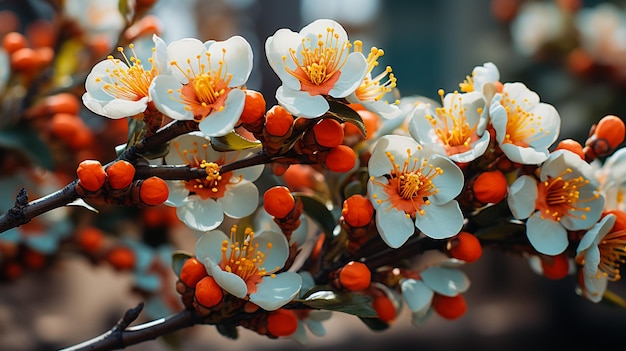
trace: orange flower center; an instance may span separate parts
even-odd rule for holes
[[[171,61],[169,64],[175,67],[188,79],[188,83],[181,88],[176,90],[180,98],[170,97],[173,99],[185,105],[185,109],[193,113],[195,120],[199,121],[214,111],[222,111],[228,94],[232,89],[227,86],[232,78],[232,74],[228,73],[226,62],[224,58],[227,49],[222,49],[222,59],[218,63],[218,67],[212,67],[210,58],[211,54],[207,52],[208,66],[201,61],[201,55],[196,56],[196,63],[194,64],[191,59],[187,59],[186,63],[189,68],[185,68],[176,61]],[[169,89],[168,94],[173,95],[173,90]]]
[[[113,81],[113,83],[106,83],[103,88],[106,93],[115,98],[124,100],[135,101],[139,100],[150,95],[148,89],[153,79],[158,73],[157,67],[153,65],[151,70],[144,70],[141,60],[137,58],[134,49],[134,45],[130,43],[129,47],[132,51],[130,58],[126,56],[122,47],[118,47],[118,51],[123,57],[127,66],[126,68],[119,63],[122,61],[111,56],[106,57],[117,67],[113,69],[107,69],[106,72]],[[95,82],[100,82],[101,78],[97,77]],[[148,62],[153,63],[153,59],[151,57]]]
[[[548,218],[559,222],[565,216],[576,217],[570,212],[575,211],[582,211],[589,212],[591,208],[587,206],[583,207],[580,204],[589,201],[598,197],[600,195],[596,194],[590,199],[580,199],[580,188],[588,184],[590,181],[581,176],[570,179],[565,179],[564,175],[572,172],[572,169],[568,168],[558,176],[547,180],[538,184],[538,197],[535,204],[544,219]],[[587,216],[583,214],[579,216],[583,221]]]
[[[268,243],[266,249],[260,249],[259,244],[254,242],[255,234],[250,228],[245,228],[243,241],[241,244],[236,238],[237,225],[231,227],[230,240],[224,240],[222,244],[222,259],[219,265],[224,271],[238,275],[247,285],[249,294],[256,292],[256,285],[260,282],[262,277],[267,275],[267,270],[263,266],[264,262],[272,247],[272,243]],[[228,252],[230,247],[230,253]]]
[[[216,199],[223,197],[226,190],[226,186],[231,183],[232,172],[220,173],[220,165],[225,163],[225,159],[220,159],[214,162],[207,162],[208,157],[207,152],[209,146],[205,143],[201,145],[195,141],[194,148],[189,150],[185,149],[181,150],[178,142],[174,142],[173,144],[177,152],[190,168],[201,168],[206,170],[207,176],[203,178],[192,179],[184,181],[185,187],[189,190],[191,194],[195,194],[199,196],[203,199],[211,198]],[[242,180],[240,176],[239,179],[234,179],[235,183]]]
[[[334,28],[326,28],[326,34],[319,33],[317,43],[312,43],[310,38],[302,38],[302,48],[298,57],[296,49],[290,49],[290,53],[289,57],[296,65],[296,69],[292,70],[287,66],[286,62],[288,58],[285,54],[282,58],[285,70],[300,81],[301,85],[301,90],[309,92],[312,95],[327,95],[339,78],[341,69],[346,62],[351,46],[349,41],[339,42],[339,35],[335,33]]]
[[[426,157],[420,162],[418,158],[413,158],[410,150],[407,150],[407,157],[401,166],[396,164],[394,156],[389,152],[385,153],[391,162],[392,168],[389,174],[387,184],[376,181],[372,176],[370,180],[383,188],[388,197],[387,201],[391,201],[392,207],[405,212],[407,216],[413,217],[418,213],[423,216],[425,212],[422,206],[431,204],[428,196],[436,194],[440,191],[433,182],[433,179],[439,175],[443,174],[443,170],[428,163]],[[379,204],[383,202],[374,194],[373,196]]]
[[[478,140],[476,132],[477,124],[470,128],[466,115],[466,108],[462,108],[462,97],[456,90],[453,94],[452,105],[448,107],[440,107],[435,109],[436,117],[429,115],[425,116],[429,121],[436,135],[440,139],[444,146],[448,155],[457,154],[470,150],[470,146],[472,142]],[[438,92],[441,98],[443,106],[443,98],[444,92],[440,89]]]

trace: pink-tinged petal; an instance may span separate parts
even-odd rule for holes
[[[284,267],[286,261],[289,255],[289,245],[284,234],[282,233],[271,231],[263,231],[254,238],[255,244],[258,244],[258,250],[265,254],[265,259],[263,263],[263,268],[265,268],[268,274],[274,273]],[[268,248],[271,243],[271,249]]]
[[[535,210],[535,202],[538,196],[537,183],[535,179],[529,176],[523,175],[514,181],[509,188],[507,200],[509,208],[516,219],[524,219],[529,217]]]
[[[228,73],[233,75],[228,87],[235,87],[244,85],[248,79],[252,70],[253,54],[250,44],[242,36],[234,36],[224,41],[219,41],[212,44],[209,49],[210,57],[210,67],[214,69],[220,66],[218,62],[222,61],[227,63]]]
[[[218,199],[217,201],[221,206],[225,214],[232,218],[243,218],[253,213],[256,209],[258,204],[259,193],[255,184],[242,180],[238,183],[233,185],[227,186],[224,196]]]
[[[171,206],[177,207],[182,206],[185,202],[190,192],[186,187],[184,181],[166,181],[168,188],[168,198],[165,204]]]
[[[433,290],[428,287],[423,281],[412,279],[403,279],[400,284],[402,295],[409,309],[413,312],[421,312],[429,308],[431,305],[434,294]]]
[[[197,195],[192,195],[189,199],[183,206],[175,208],[178,218],[190,228],[200,231],[208,231],[217,228],[223,221],[224,213],[221,205],[214,200],[210,199],[204,200],[200,200]]]
[[[213,230],[202,234],[196,242],[194,251],[196,256],[203,264],[208,257],[211,261],[217,264],[221,261],[222,257],[222,248],[223,242],[229,240],[228,236],[220,230]]]
[[[427,236],[436,239],[444,239],[449,238],[459,233],[463,224],[464,218],[457,201],[453,200],[441,205],[434,205],[434,204],[421,206],[424,211],[424,215],[416,214],[415,225],[417,228]]]
[[[376,226],[383,241],[391,248],[397,248],[403,245],[413,234],[415,230],[414,224],[411,218],[406,216],[405,212],[390,208],[388,202],[378,208],[376,214]]]
[[[367,62],[363,54],[359,52],[354,52],[349,54],[346,63],[341,70],[339,78],[333,87],[329,92],[329,95],[336,98],[343,98],[354,92],[361,84],[367,72],[368,66]]]
[[[195,38],[185,38],[171,43],[167,46],[168,65],[169,64],[174,61],[180,68],[173,67],[171,72],[178,82],[184,84],[189,81],[187,73],[188,68],[197,74],[200,73],[200,69],[199,65],[204,63],[207,68],[208,62],[206,55],[206,47],[201,41]],[[186,60],[191,59],[189,63]],[[199,60],[195,58],[199,56]]]
[[[213,111],[199,123],[199,129],[205,134],[210,137],[221,136],[225,135],[233,131],[235,125],[238,121],[244,107],[245,99],[245,94],[242,90],[234,89],[229,92],[225,102],[224,103],[224,109],[221,111]]]
[[[470,282],[467,276],[460,270],[435,266],[434,267],[430,267],[420,273],[422,279],[426,285],[434,291],[442,295],[452,297],[467,291],[470,285]]]
[[[263,277],[261,283],[257,284],[257,291],[250,295],[250,301],[267,311],[273,311],[283,306],[293,300],[297,295],[301,286],[301,278],[299,274],[292,272],[283,272],[273,277],[269,276]]]
[[[559,222],[548,219],[543,219],[538,212],[534,214],[527,220],[526,227],[527,236],[532,246],[540,253],[553,256],[563,253],[568,245],[567,232]]]
[[[207,273],[214,278],[218,285],[229,293],[239,298],[245,298],[248,293],[248,289],[246,283],[236,274],[224,271],[216,264],[211,262],[208,257],[205,261],[205,265],[207,269]]]
[[[172,76],[166,75],[160,75],[154,78],[149,89],[150,95],[157,109],[164,114],[176,120],[193,120],[194,118],[193,113],[185,109],[186,105],[178,101],[180,98],[178,91],[182,87],[178,80]]]
[[[433,205],[440,205],[450,201],[460,194],[464,184],[464,174],[456,164],[446,157],[435,155],[429,156],[429,163],[433,166],[441,169],[443,173],[433,178],[432,181],[438,191],[438,192],[430,196],[429,197]]]
[[[282,105],[291,115],[307,118],[315,118],[321,116],[329,110],[330,106],[324,97],[320,95],[311,96],[308,92],[290,89],[285,84],[277,89],[276,94],[276,98],[280,105]]]
[[[297,67],[296,63],[290,58],[290,49],[293,48],[299,53],[300,48],[303,37],[299,34],[283,28],[278,30],[275,34],[267,39],[265,45],[265,51],[269,64],[281,80],[283,85],[297,91],[301,90],[301,85],[300,81],[285,69],[285,64],[291,70],[295,70]],[[283,57],[288,57],[284,62]]]
[[[490,133],[483,133],[479,140],[473,142],[469,151],[463,153],[455,154],[449,156],[451,160],[461,163],[465,163],[470,162],[483,155],[487,149],[489,145],[490,141]]]

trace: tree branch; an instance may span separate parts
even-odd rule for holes
[[[139,315],[143,308],[143,302],[137,306],[126,311],[125,315],[107,332],[99,336],[76,345],[65,348],[59,351],[98,351],[122,349],[128,346],[155,339],[166,334],[189,327],[201,323],[194,310],[188,309],[183,310],[173,315],[132,327],[128,327]]]

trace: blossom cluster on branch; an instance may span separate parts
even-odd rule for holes
[[[595,303],[607,298],[621,305],[623,301],[608,293],[608,282],[619,280],[626,253],[626,216],[623,194],[626,149],[620,148],[626,130],[619,116],[601,117],[584,142],[558,138],[562,121],[558,110],[521,82],[508,82],[492,61],[477,66],[464,78],[459,76],[459,89],[451,92],[439,91],[440,101],[399,94],[391,67],[378,67],[384,51],[377,46],[365,51],[360,40],[351,40],[342,25],[330,19],[318,19],[298,30],[279,29],[265,41],[264,53],[255,52],[243,36],[204,41],[191,37],[167,43],[149,29],[90,67],[81,92],[84,106],[97,115],[123,121],[129,127],[110,162],[103,164],[98,157],[83,157],[64,188],[22,183],[22,189],[0,217],[0,263],[5,279],[19,275],[19,259],[37,266],[68,242],[95,260],[105,259],[118,269],[134,270],[141,290],[160,292],[161,275],[175,274],[177,297],[168,296],[173,316],[144,327],[128,327],[141,309],[130,311],[111,332],[70,349],[122,347],[197,324],[213,324],[222,335],[236,339],[240,326],[272,338],[289,337],[306,344],[307,334],[324,335],[323,323],[335,311],[354,315],[375,331],[392,325],[404,305],[411,311],[413,325],[420,326],[435,314],[450,320],[461,318],[468,308],[463,295],[471,286],[462,266],[480,259],[483,249],[503,250],[530,260],[538,272],[553,280],[577,274],[575,292]],[[143,210],[134,220],[146,222],[147,236],[168,221],[179,221],[197,235],[194,252],[173,251],[168,244],[157,248],[108,236],[94,226],[69,224],[65,205],[74,205],[86,213],[115,205]],[[52,126],[47,135],[62,140],[63,146],[78,153],[85,134],[75,102],[62,92],[41,97],[26,114]],[[39,63],[29,69],[20,67],[18,34],[6,35],[0,55],[1,77],[4,100],[15,94],[17,85],[30,87]],[[245,86],[253,68],[253,56],[263,54],[282,83],[274,92],[278,105],[267,106],[264,95]],[[172,272],[157,263],[162,250],[170,255]]]

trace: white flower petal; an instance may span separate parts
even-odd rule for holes
[[[348,55],[346,63],[342,69],[339,78],[333,87],[329,92],[329,95],[338,98],[344,98],[356,90],[361,84],[367,72],[368,66],[367,61],[361,52],[353,52]]]
[[[529,217],[535,210],[535,202],[538,196],[537,183],[535,179],[529,176],[523,175],[514,181],[509,188],[507,200],[509,208],[516,219],[524,219]]]
[[[372,179],[368,180],[367,187],[367,191],[369,199],[373,206],[377,211],[380,206],[384,202],[388,199],[388,196],[384,190],[384,188],[377,184],[388,184],[387,178],[380,176],[382,177],[375,177],[372,181]]]
[[[449,238],[459,233],[463,224],[464,218],[457,201],[453,200],[441,205],[430,204],[432,205],[422,206],[422,210],[424,210],[424,215],[416,214],[415,226],[427,236],[436,239],[444,239]]]
[[[504,152],[508,159],[514,162],[529,165],[537,165],[545,161],[548,157],[548,149],[543,149],[539,150],[531,147],[524,147],[520,146],[510,143],[500,144],[500,149]]]
[[[167,46],[167,52],[168,64],[175,61],[180,67],[180,69],[174,67],[171,72],[178,82],[184,84],[189,82],[187,70],[189,69],[196,74],[200,73],[200,69],[199,65],[204,63],[206,68],[208,65],[208,61],[205,54],[206,52],[206,47],[201,41],[195,38],[183,38],[183,39],[172,42]],[[189,64],[187,62],[188,58],[191,60]]]
[[[526,228],[527,236],[532,246],[540,253],[553,256],[563,253],[568,245],[567,232],[559,222],[548,219],[541,218],[541,214],[537,212],[527,219]]]
[[[233,185],[227,186],[223,197],[216,200],[221,206],[225,214],[232,218],[242,218],[251,214],[257,209],[259,194],[257,187],[253,183],[242,180],[238,183]]]
[[[289,255],[289,245],[284,234],[272,231],[263,231],[254,238],[254,243],[258,244],[258,250],[265,254],[265,259],[263,262],[263,268],[265,268],[268,274],[273,273],[283,268]],[[271,247],[269,250],[268,248],[271,243]]]
[[[184,155],[184,150],[199,150],[197,149],[203,150],[202,145],[209,143],[209,139],[197,133],[192,134],[188,134],[182,135],[174,139],[172,147],[168,153],[164,158],[167,165],[184,165],[188,164],[187,156]]]
[[[222,251],[221,251],[224,240],[229,240],[228,236],[220,230],[213,230],[202,234],[196,242],[194,251],[197,259],[204,263],[207,258],[210,258],[212,262],[218,264],[222,259]]]
[[[441,168],[443,173],[431,179],[437,190],[439,191],[435,194],[428,197],[434,205],[438,205],[443,204],[455,198],[460,194],[464,184],[464,174],[456,164],[446,157],[436,155],[432,155],[429,159],[429,163],[436,168]]]
[[[442,295],[452,297],[467,291],[470,285],[470,282],[467,276],[460,270],[456,269],[434,266],[428,268],[420,273],[422,279],[426,285],[434,291]]]
[[[228,86],[235,87],[244,85],[248,79],[252,70],[253,56],[252,48],[245,38],[238,36],[233,36],[226,40],[214,42],[209,48],[208,52],[211,54],[210,58],[211,68],[216,69],[219,65],[220,61],[227,62],[226,66],[229,74],[233,74]]]
[[[205,261],[205,265],[207,268],[207,273],[214,278],[218,285],[229,293],[239,298],[245,298],[248,293],[248,289],[246,284],[241,277],[233,273],[223,271],[220,267],[213,263],[212,263],[208,257]]]
[[[222,223],[224,215],[221,205],[212,199],[202,200],[197,195],[193,195],[183,206],[177,207],[176,211],[178,218],[190,228],[200,231],[208,231],[214,229]]]
[[[245,94],[241,89],[233,89],[228,94],[224,104],[224,109],[220,111],[214,110],[199,123],[199,129],[205,134],[210,137],[226,135],[233,130],[235,125],[239,119],[244,108]]]
[[[177,91],[182,86],[174,76],[164,75],[160,75],[154,78],[149,89],[150,95],[157,109],[164,114],[176,120],[193,120],[194,117],[192,112],[185,109],[186,105],[173,99],[179,99]],[[173,91],[170,95],[169,91]]]
[[[412,279],[403,279],[400,285],[403,297],[409,308],[412,312],[421,312],[430,307],[434,293],[423,281]]]
[[[274,277],[268,276],[263,277],[261,283],[257,284],[257,291],[250,295],[250,301],[267,311],[273,311],[283,306],[295,298],[300,290],[301,284],[301,277],[297,273],[291,272],[283,272]]]
[[[284,85],[277,89],[276,94],[276,98],[280,105],[282,105],[290,114],[306,118],[315,118],[321,116],[330,109],[329,104],[323,96],[319,95],[311,96],[307,91],[302,91],[294,90]]]
[[[403,245],[415,231],[415,227],[411,218],[406,216],[405,212],[394,209],[390,209],[386,205],[379,208],[376,213],[376,225],[380,235],[384,242],[389,246],[393,248],[397,248]]]
[[[299,91],[301,88],[301,82],[284,68],[286,67],[293,71],[297,68],[296,63],[290,59],[283,61],[283,57],[290,58],[290,49],[295,49],[297,54],[301,50],[302,36],[298,33],[292,32],[291,30],[283,28],[275,32],[275,34],[267,39],[265,45],[265,51],[269,64],[281,80],[284,86],[288,87],[293,90]]]
[[[580,241],[576,251],[578,255],[589,248],[593,245],[597,245],[600,240],[611,230],[615,222],[616,217],[612,214],[607,214],[609,215],[604,216],[601,221],[588,230]]]

